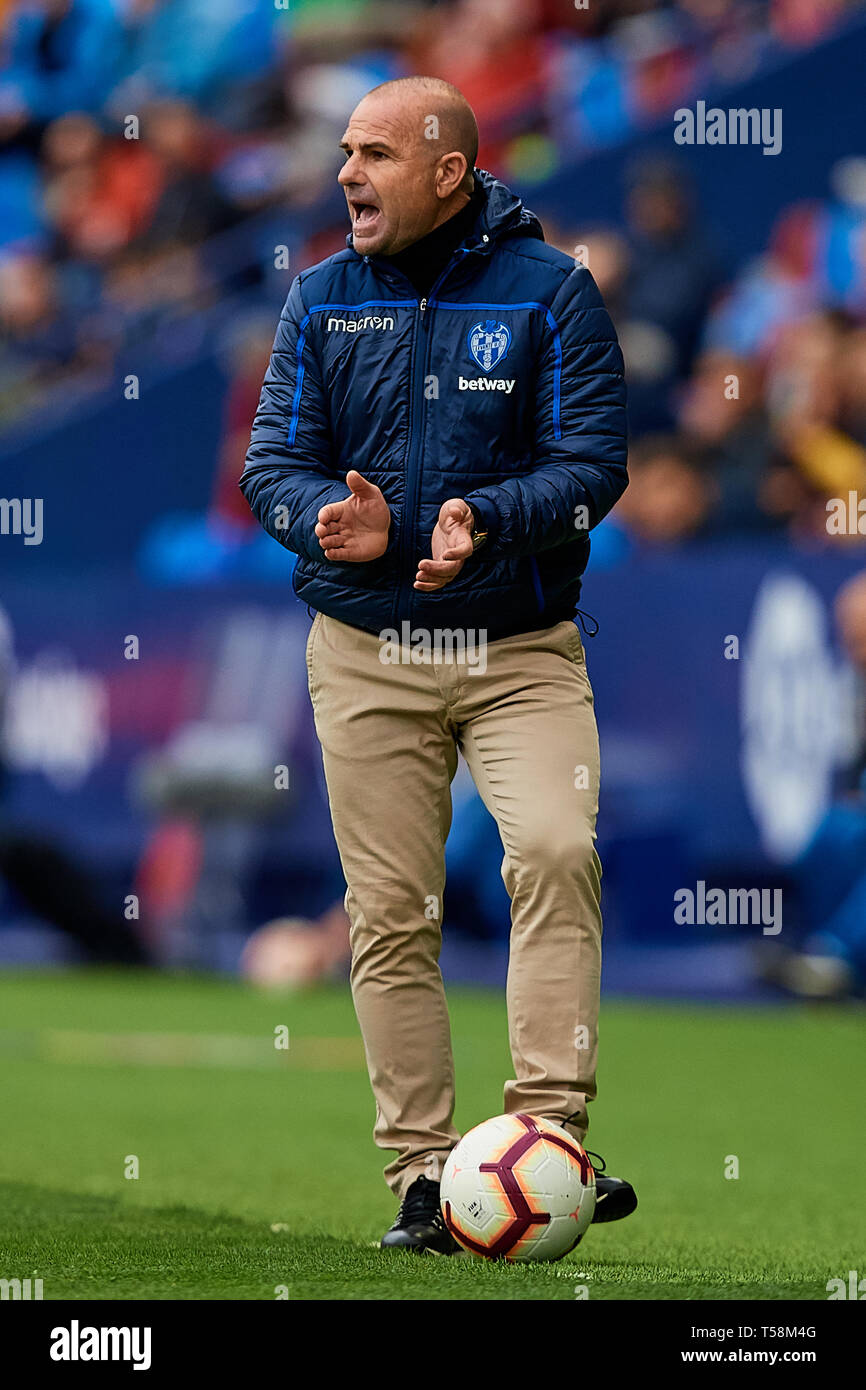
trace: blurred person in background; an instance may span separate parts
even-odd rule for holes
[[[196,103],[206,114],[217,115],[223,102],[228,99],[234,84],[249,84],[275,61],[278,25],[286,21],[286,14],[275,6],[272,0],[124,0],[119,58],[115,70],[115,82],[108,101],[109,109],[120,118],[128,111],[138,111],[156,99],[181,98]]]
[[[510,903],[500,870],[501,842],[496,824],[477,791],[465,762],[461,757],[452,786],[452,822],[445,849],[446,875],[449,891],[444,927],[457,932],[464,943],[492,943],[507,949],[511,926]],[[242,970],[253,982],[267,988],[304,985],[345,974],[351,959],[350,923],[340,895],[318,921],[290,918],[271,922],[253,932],[246,944],[241,961]]]
[[[629,488],[618,506],[616,514],[606,525],[621,528],[639,546],[672,546],[703,537],[711,530],[711,520],[718,489],[709,470],[701,464],[696,451],[674,435],[644,436],[629,451]]]
[[[538,0],[456,0],[445,7],[445,23],[439,6],[430,7],[407,51],[410,68],[443,77],[462,90],[477,116],[482,134],[478,160],[483,167],[500,167],[511,137],[538,126],[543,103],[544,82],[546,70],[542,7]]]
[[[269,361],[273,335],[271,321],[263,314],[245,322],[233,337],[227,356],[230,379],[223,415],[224,427],[216,476],[208,514],[213,521],[228,524],[249,536],[258,533],[259,529],[246,501],[238,489],[237,480],[242,471],[261,391],[261,383]]]
[[[708,311],[722,281],[716,256],[698,225],[683,173],[667,162],[654,161],[637,166],[629,174],[625,231],[605,227],[578,229],[570,236],[559,230],[553,240],[561,250],[584,261],[603,290],[620,339],[629,378],[629,423],[631,436],[670,431],[676,424],[675,392],[690,371]]]
[[[761,372],[754,361],[720,350],[707,350],[698,357],[691,376],[681,391],[677,422],[680,430],[699,450],[715,484],[714,526],[719,533],[746,534],[767,531],[782,524],[782,520],[766,509],[764,490],[777,461],[778,448],[763,401]]]
[[[673,375],[681,379],[690,369],[706,314],[722,282],[718,260],[696,216],[692,195],[682,172],[674,165],[661,161],[639,165],[631,172],[626,211],[627,232],[631,250],[630,271],[625,293],[625,310],[630,320],[652,324],[666,335],[672,345]]]
[[[705,347],[726,349],[744,356],[770,358],[784,330],[815,316],[823,309],[842,311],[861,320],[866,309],[866,158],[852,157],[837,161],[830,173],[831,197],[826,200],[798,200],[779,213],[771,230],[766,249],[739,269],[710,313],[703,338]]]
[[[96,113],[102,104],[120,49],[119,15],[114,0],[32,0],[15,6],[7,19],[2,39],[5,60],[0,78],[0,138],[34,145],[47,123],[71,111]]]
[[[160,188],[142,236],[152,249],[195,245],[233,225],[237,216],[222,192],[209,166],[213,159],[214,136],[195,110],[184,101],[160,102],[146,109],[143,122],[150,148],[160,170]]]
[[[771,351],[780,330],[812,313],[820,305],[820,293],[813,274],[815,236],[814,211],[811,205],[796,204],[780,215],[772,229],[766,250],[746,263],[737,273],[711,308],[703,333],[703,347],[707,350],[726,351],[747,358],[765,358]]]
[[[806,998],[835,999],[866,991],[866,571],[860,572],[842,587],[836,598],[835,615],[841,642],[856,678],[859,739],[832,804],[795,868],[808,928],[797,952],[778,951],[767,974],[789,991]]]
[[[626,238],[617,228],[603,226],[579,228],[570,234],[560,229],[549,228],[549,243],[565,254],[586,265],[597,284],[619,333],[625,318],[625,294],[631,267],[630,247]]]
[[[836,384],[838,393],[838,424],[845,434],[866,449],[866,325],[853,323],[841,332],[838,352]]]
[[[222,426],[210,495],[203,513],[172,512],[159,516],[144,538],[139,558],[143,573],[152,580],[184,585],[247,579],[284,583],[291,579],[296,556],[273,546],[260,527],[236,484],[243,465],[273,340],[273,324],[270,315],[259,309],[234,317],[224,333],[219,349],[227,385],[222,410]],[[124,285],[115,276],[114,287],[125,296],[128,310],[130,294],[152,283],[142,278],[137,257],[124,273]],[[166,259],[166,264],[176,264],[176,254]]]
[[[584,263],[596,279],[617,330],[629,379],[628,419],[631,436],[671,431],[675,424],[674,397],[678,382],[678,349],[667,328],[645,318],[631,316],[630,290],[634,277],[634,250],[626,234],[612,227],[590,227],[577,230],[570,236],[558,230],[552,241],[559,249]]]
[[[5,743],[6,712],[15,677],[15,665],[12,626],[4,610],[0,606],[0,884],[12,897],[4,905],[7,915],[22,911],[52,926],[71,939],[84,959],[92,963],[118,965],[148,965],[150,957],[138,933],[121,913],[108,910],[95,878],[79,857],[53,838],[16,824],[7,809],[10,776],[9,751]]]
[[[816,500],[815,506],[804,508],[793,520],[797,529],[826,536],[826,498],[847,498],[849,491],[866,492],[866,450],[840,426],[843,406],[840,371],[847,336],[844,323],[834,311],[823,311],[786,327],[779,335],[767,370],[767,401],[774,435]]]
[[[55,235],[55,252],[60,259],[76,258],[101,264],[141,234],[151,220],[160,192],[163,177],[159,161],[148,143],[106,137],[95,118],[82,113],[72,113],[56,119],[46,130],[41,147],[43,199],[47,220]]]
[[[0,420],[17,416],[25,405],[36,400],[46,383],[62,381],[78,369],[86,367],[90,360],[75,324],[60,310],[60,292],[57,269],[46,257],[34,254],[21,254],[0,258]]]

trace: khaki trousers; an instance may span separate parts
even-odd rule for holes
[[[496,819],[504,850],[501,873],[513,907],[506,1007],[515,1077],[504,1085],[504,1108],[563,1120],[580,1141],[588,1126],[587,1103],[595,1096],[601,943],[600,863],[594,846],[600,764],[593,701],[580,634],[573,621],[460,650],[431,630],[428,651],[393,644],[320,613],[314,618],[307,645],[308,679],[336,838],[347,887],[345,902],[351,925],[351,985],[376,1103],[375,1143],[398,1156],[385,1168],[386,1182],[399,1196],[420,1173],[435,1179],[459,1136],[453,1124],[454,1076],[449,1020],[439,964],[445,867],[444,849],[451,819],[450,786],[461,749],[484,803]]]

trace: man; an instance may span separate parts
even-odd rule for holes
[[[308,676],[351,919],[352,987],[377,1108],[374,1140],[397,1155],[384,1171],[401,1209],[382,1246],[450,1253],[456,1248],[438,1213],[440,1166],[459,1138],[453,1124],[454,1082],[448,1015],[438,961],[451,785],[460,748],[504,842],[502,875],[513,904],[507,1003],[515,1078],[505,1086],[505,1108],[553,1118],[582,1141],[595,1086],[600,950],[600,866],[594,847],[599,771],[592,696],[574,613],[589,549],[588,533],[626,488],[623,370],[613,328],[588,271],[545,244],[539,222],[504,185],[475,167],[478,128],[459,91],[440,80],[409,77],[375,88],[354,110],[342,141],[345,163],[339,175],[352,219],[347,248],[294,280],[277,333],[240,485],[262,525],[298,556],[293,582],[297,595],[317,609],[307,644]],[[637,1205],[629,1183],[601,1178],[598,1219],[617,1219]]]

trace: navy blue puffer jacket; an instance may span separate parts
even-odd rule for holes
[[[350,246],[294,279],[281,317],[240,485],[261,525],[298,556],[292,581],[297,595],[315,609],[376,634],[408,621],[413,627],[486,630],[489,640],[553,624],[574,614],[589,553],[588,532],[610,509],[627,486],[624,375],[616,334],[589,271],[544,243],[540,223],[500,181],[477,169],[486,202],[475,229],[453,256],[426,300],[419,301],[409,281],[383,257],[361,257]],[[325,560],[314,531],[320,507],[348,496],[344,475],[353,467],[381,489],[393,515],[386,553],[371,563]],[[442,503],[455,496],[470,502],[489,531],[488,541],[466,562],[457,578],[433,594],[412,589],[418,560],[431,554],[431,536]]]

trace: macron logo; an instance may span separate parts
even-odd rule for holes
[[[515,384],[515,379],[492,379],[488,377],[468,378],[460,375],[458,386],[459,391],[473,390],[488,391],[503,391],[510,395]]]
[[[329,317],[327,324],[327,332],[338,331],[355,333],[365,329],[390,330],[394,329],[395,322],[392,316],[366,316],[362,318],[350,319],[334,317]]]

